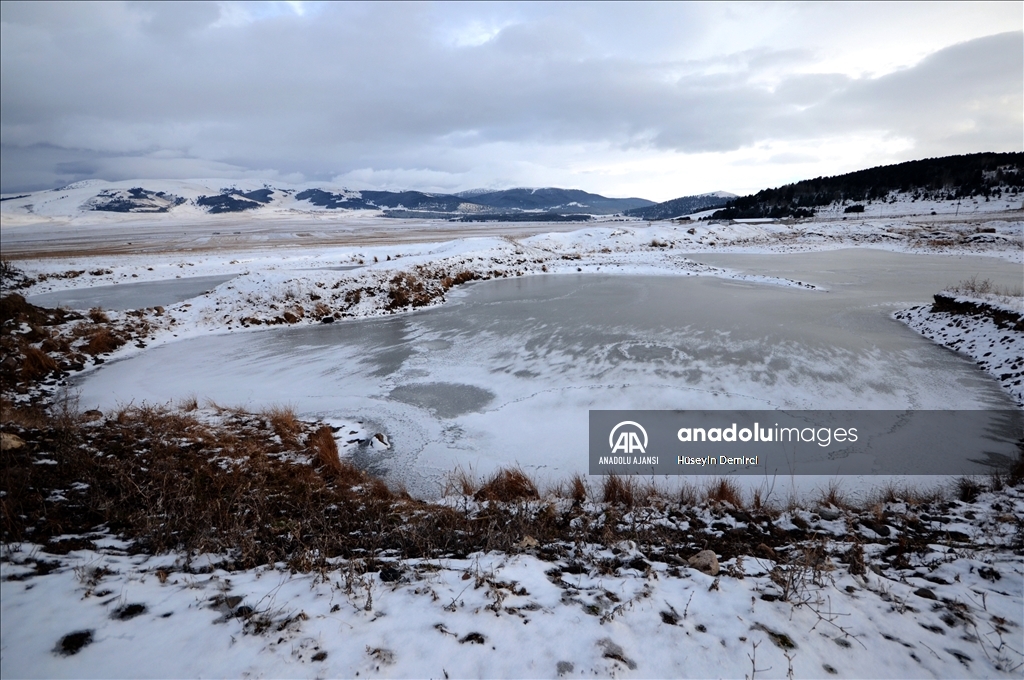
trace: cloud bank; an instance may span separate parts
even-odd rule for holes
[[[556,185],[661,200],[697,191],[755,189],[811,175],[836,173],[885,162],[957,153],[1024,150],[1024,9],[1017,3],[984,7],[972,13],[960,6],[689,5],[437,5],[184,3],[3,3],[0,18],[0,150],[3,192],[53,187],[81,179],[221,177],[297,181],[334,180],[359,188],[407,188],[450,192],[479,186]]]

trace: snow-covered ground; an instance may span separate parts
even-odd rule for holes
[[[3,620],[0,665],[4,677],[509,677],[574,677],[1019,678],[1024,658],[1024,567],[1009,546],[1019,545],[1024,499],[1020,490],[1009,489],[974,500],[911,508],[898,501],[877,508],[885,527],[851,529],[851,514],[835,510],[795,510],[777,519],[779,527],[812,526],[821,550],[850,555],[862,548],[864,561],[778,557],[771,552],[737,557],[703,571],[687,564],[688,555],[647,555],[627,541],[614,546],[567,545],[561,557],[538,549],[524,539],[522,552],[474,554],[462,559],[386,560],[368,572],[360,562],[336,562],[336,569],[297,575],[273,566],[245,571],[219,569],[216,556],[139,555],[115,539],[99,539],[97,548],[54,555],[28,544],[7,545],[0,565]],[[903,522],[936,526],[960,540],[902,551],[902,536],[913,536]],[[705,507],[689,521],[719,522],[722,530],[744,525],[726,508]],[[676,522],[671,513],[654,511],[650,517],[624,517],[622,521]]]

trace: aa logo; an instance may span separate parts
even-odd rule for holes
[[[632,454],[636,453],[645,454],[648,443],[648,437],[646,431],[640,424],[633,421],[624,421],[617,424],[611,431],[609,437],[609,444],[612,454],[619,453]]]

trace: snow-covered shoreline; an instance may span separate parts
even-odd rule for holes
[[[261,323],[285,322],[284,311],[289,311],[298,323],[318,323],[327,315],[340,319],[376,316],[411,307],[387,298],[388,287],[396,275],[415,274],[423,280],[427,295],[415,306],[442,304],[447,287],[440,280],[464,273],[465,280],[579,272],[656,275],[707,275],[813,289],[810,284],[771,277],[756,277],[705,265],[693,260],[703,253],[791,253],[866,247],[911,253],[990,256],[1024,264],[1024,221],[988,223],[984,231],[965,226],[926,231],[898,219],[788,224],[696,223],[610,226],[597,224],[571,232],[546,233],[526,238],[468,238],[445,242],[378,246],[188,254],[87,256],[82,258],[22,260],[17,264],[36,280],[22,293],[30,295],[102,285],[126,284],[215,275],[238,275],[210,292],[181,304],[167,306],[166,315],[152,324],[157,328],[177,327],[164,338],[237,330],[253,324],[242,319],[259,319]],[[345,266],[359,266],[353,271],[330,271]]]
[[[994,377],[1012,396],[1018,405],[1024,408],[1024,297],[965,295],[954,292],[943,292],[936,295],[935,304],[920,306],[894,313],[893,317],[933,341],[974,359],[979,366]]]

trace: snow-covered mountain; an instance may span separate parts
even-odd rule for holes
[[[87,180],[53,190],[3,196],[0,208],[6,222],[21,216],[68,218],[98,213],[171,214],[181,217],[230,213],[274,214],[317,213],[351,210],[374,211],[385,216],[461,217],[482,215],[492,217],[534,214],[538,217],[574,214],[611,214],[654,203],[640,198],[614,199],[582,191],[553,188],[469,191],[460,195],[427,193],[416,191],[361,191],[324,183],[296,185],[255,180],[228,181],[216,180],[134,180],[114,182]]]

